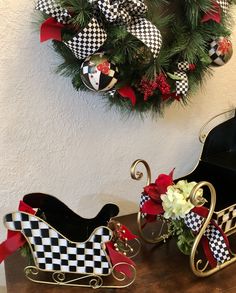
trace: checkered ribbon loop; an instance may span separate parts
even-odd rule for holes
[[[162,37],[160,31],[149,21],[143,17],[147,11],[147,7],[143,0],[117,0],[113,1],[109,0],[89,0],[90,3],[94,5],[95,9],[102,13],[107,21],[112,23],[115,25],[125,25],[128,32],[130,33],[140,40],[150,49],[152,53],[154,58],[156,58],[160,51],[162,43]]]
[[[217,0],[216,2],[219,4],[225,14],[228,12],[229,8],[229,1],[227,0]]]
[[[117,0],[113,1],[109,0],[88,0],[94,7],[94,16],[86,27],[77,33],[71,40],[64,42],[71,50],[78,59],[84,59],[98,51],[107,39],[107,34],[97,19],[96,16],[102,13],[104,15],[107,22],[115,23],[113,25],[125,25],[128,32],[132,34],[146,45],[152,53],[154,58],[158,57],[162,43],[162,37],[160,32],[150,21],[146,20],[143,16],[147,10],[147,8],[143,0]],[[71,17],[68,11],[62,7],[54,0],[37,0],[36,9],[45,13],[56,19],[58,23],[66,24],[70,21]]]
[[[96,18],[92,18],[88,25],[76,34],[70,41],[64,42],[67,47],[71,49],[71,50],[78,59],[83,59],[95,53],[103,45],[107,38],[107,35],[105,31],[97,20]],[[39,10],[56,19],[57,22],[67,25],[71,18],[71,16],[68,11],[60,6],[55,0],[38,0],[36,4],[36,9]]]
[[[147,12],[147,7],[144,2],[145,1],[135,0],[117,0],[113,1],[109,0],[99,0],[95,1],[93,0],[89,0],[89,2],[95,6],[95,8],[99,10],[105,17],[108,22],[114,22],[120,24],[127,24],[132,21],[132,17],[135,16],[140,16],[145,15],[143,14]]]
[[[230,253],[221,230],[216,228],[218,227],[217,226],[210,223],[207,227],[204,233],[204,236],[207,237],[209,243],[209,247],[216,261],[221,264],[228,260],[230,260]],[[185,223],[188,228],[195,232],[198,232],[202,226],[204,222],[205,218],[201,216],[194,212],[191,211],[185,216],[184,221]]]
[[[55,0],[38,0],[36,3],[36,7],[35,5],[36,10],[38,10],[45,13],[45,14],[49,15],[57,20],[57,22],[64,24],[67,24],[71,17],[68,11],[60,6]]]
[[[181,61],[183,62],[178,62],[177,66],[180,71],[185,71],[185,72],[189,70],[189,63],[186,61]]]

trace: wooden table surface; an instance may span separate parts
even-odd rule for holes
[[[129,287],[122,289],[98,289],[94,290],[90,288],[73,287],[39,284],[34,283],[28,280],[24,275],[23,269],[25,265],[25,259],[20,256],[18,252],[8,258],[5,263],[6,280],[8,293],[35,293],[39,292],[48,293],[69,293],[78,292],[85,293],[89,292],[106,293],[122,292],[125,293],[129,292],[142,293],[205,293],[236,293],[236,263],[207,278],[197,278],[191,271],[189,267],[189,258],[180,253],[173,240],[169,240],[166,244],[154,245],[142,242],[142,247],[140,253],[136,256],[134,260],[136,264],[137,275],[135,282]],[[126,225],[135,233],[137,233],[136,220],[136,214],[119,217],[120,222]]]

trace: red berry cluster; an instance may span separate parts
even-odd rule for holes
[[[155,79],[156,80],[151,81],[146,79],[145,77],[141,80],[140,85],[140,90],[144,95],[144,100],[146,101],[148,98],[149,97],[153,95],[155,90],[158,89],[161,91],[162,95],[166,95],[170,94],[171,89],[170,86],[167,81],[165,75],[161,73],[162,74],[157,75]]]

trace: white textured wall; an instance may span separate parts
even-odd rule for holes
[[[176,167],[175,177],[180,176],[191,170],[198,160],[201,148],[197,138],[200,127],[211,116],[236,105],[235,83],[236,53],[227,65],[216,69],[214,77],[207,81],[203,90],[193,97],[189,106],[184,108],[177,103],[166,111],[165,117],[154,121],[148,118],[142,121],[138,117],[126,120],[114,111],[106,111],[102,100],[94,94],[75,92],[69,80],[54,74],[53,71],[58,61],[49,44],[39,44],[37,33],[33,32],[32,17],[33,1],[25,0],[18,1],[0,0],[0,7],[0,171],[0,211],[1,215],[16,209],[18,202],[24,194],[31,192],[43,192],[52,194],[60,198],[82,216],[93,217],[106,202],[114,202],[120,206],[121,215],[137,211],[138,207],[138,196],[144,183],[136,183],[129,178],[129,167],[136,158],[144,158],[150,163],[155,175],[159,172],[168,172],[171,168]],[[0,222],[0,242],[5,238],[6,231]],[[0,283],[4,283],[3,266],[1,266]],[[234,34],[234,44],[236,39],[236,28]]]

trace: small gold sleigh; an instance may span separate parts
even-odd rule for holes
[[[226,236],[228,240],[236,231],[236,198],[234,198],[234,190],[236,178],[236,119],[235,110],[231,110],[220,114],[214,117],[203,126],[200,132],[200,141],[204,144],[202,154],[197,166],[190,174],[174,180],[175,183],[181,180],[193,181],[198,182],[192,190],[189,197],[191,202],[195,207],[204,206],[208,207],[208,214],[202,222],[198,232],[196,233],[190,256],[190,265],[191,269],[196,276],[203,277],[209,276],[235,262],[236,260],[236,254],[232,251],[229,243],[228,255],[225,260],[216,264],[215,267],[210,266],[208,259],[205,257],[201,247],[202,241],[207,232],[210,224],[215,223]],[[137,218],[137,223],[140,234],[143,239],[149,243],[155,244],[167,241],[170,236],[168,226],[171,220],[168,220],[163,217],[158,215],[154,223],[146,223],[145,220],[146,215],[139,211]],[[137,170],[138,166],[143,165],[147,174],[146,187],[151,183],[151,171],[147,162],[138,158],[131,166],[131,177],[135,180],[139,180],[143,177],[143,173]],[[217,125],[207,135],[205,132],[210,123],[221,116],[227,114],[233,117]],[[199,189],[203,189],[204,197],[199,195]],[[216,242],[217,249],[221,249],[220,245]]]

